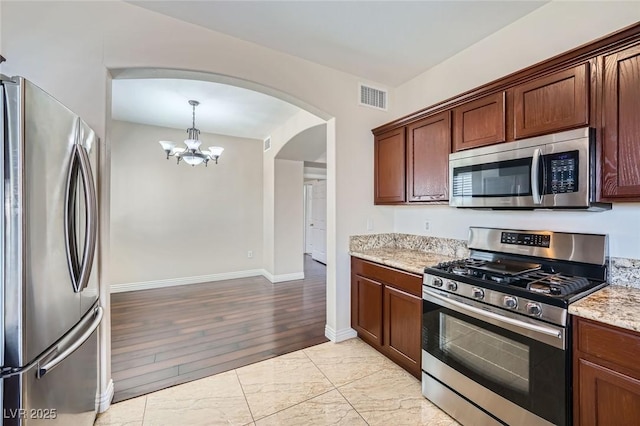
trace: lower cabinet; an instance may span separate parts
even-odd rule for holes
[[[364,340],[373,345],[378,347],[383,345],[382,337],[383,327],[382,321],[383,291],[383,284],[355,274],[352,279],[352,327],[357,330],[360,337]]]
[[[420,378],[421,328],[422,301],[421,296],[422,276],[408,273],[371,262],[352,257],[351,266],[351,308],[352,326],[358,333],[359,337],[418,378]]]
[[[638,425],[640,421],[640,365],[636,362],[640,349],[640,333],[627,330],[580,318],[574,318],[574,333],[576,337],[574,343],[574,424],[587,426],[596,425],[608,425],[625,426]]]

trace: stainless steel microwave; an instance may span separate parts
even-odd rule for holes
[[[449,157],[449,205],[461,208],[481,208],[510,210],[529,209],[578,209],[598,211],[611,209],[611,204],[595,202],[596,176],[595,134],[594,129],[583,128],[574,130],[452,153]]]

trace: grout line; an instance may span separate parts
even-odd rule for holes
[[[339,386],[333,383],[329,378],[315,362],[311,358],[306,352],[303,348],[303,351],[311,361],[318,369],[337,390],[338,388],[365,378],[384,370],[385,370],[385,366],[384,365],[379,369],[375,371],[373,371],[363,376],[349,381],[339,385]]]
[[[144,426],[144,421],[145,421],[148,398],[148,395],[145,395],[145,403],[143,412],[142,425],[143,426]]]
[[[329,382],[333,387],[335,389],[337,389],[337,387],[331,380],[322,370],[311,358],[306,352],[303,348],[303,353],[306,355],[309,360],[321,373]]]
[[[353,405],[342,392],[341,392],[339,388],[336,388],[337,391],[352,408],[360,417],[365,423],[365,424],[369,425],[369,424],[363,416]]]
[[[244,397],[246,403],[250,413],[252,420],[252,421],[255,425],[255,418],[253,414],[246,395],[238,374],[237,369],[235,369],[233,370],[235,374],[239,384]]]
[[[330,392],[338,389],[334,387],[331,389],[329,389],[316,395],[310,397],[304,400],[287,407],[283,408],[265,416],[259,418],[258,420],[261,420],[269,417],[274,415],[278,413],[289,409],[304,403],[321,396]]]

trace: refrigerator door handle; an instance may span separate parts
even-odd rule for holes
[[[80,161],[80,169],[83,182],[84,193],[86,201],[85,205],[87,222],[87,230],[85,237],[83,255],[83,262],[78,281],[78,291],[82,291],[88,284],[93,264],[97,240],[98,225],[97,210],[97,197],[89,157],[86,148],[80,145],[76,145]]]
[[[103,317],[103,307],[97,306],[94,311],[94,318],[88,329],[77,339],[69,346],[57,354],[57,356],[47,362],[43,365],[39,365],[37,371],[37,378],[43,378],[47,373],[58,365],[79,348],[88,340],[100,324]]]
[[[74,144],[72,148],[66,182],[64,217],[66,255],[73,288],[76,293],[82,290],[79,284],[80,270],[78,259],[78,253],[76,237],[76,223],[75,210],[77,186],[78,166],[78,146]]]

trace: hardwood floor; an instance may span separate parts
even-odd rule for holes
[[[112,294],[111,299],[112,339],[112,374],[115,386],[114,403],[168,387],[239,367],[328,341],[324,335],[326,320],[326,267],[305,255],[305,280],[272,284],[262,276],[200,284]]]

